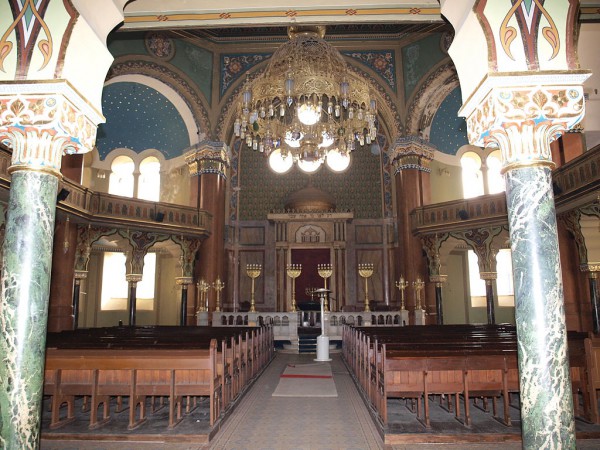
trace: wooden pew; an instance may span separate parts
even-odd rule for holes
[[[387,423],[387,397],[407,398],[417,405],[417,417],[425,426],[430,427],[428,399],[431,394],[442,394],[447,398],[454,398],[454,416],[466,425],[471,424],[469,398],[492,398],[494,418],[510,427],[509,404],[509,393],[519,391],[519,381],[517,357],[516,330],[511,326],[464,326],[403,327],[412,329],[408,331],[383,327],[345,328],[343,334],[344,345],[343,355],[365,395],[379,414],[383,422]],[[569,341],[571,372],[576,414],[586,419],[591,416],[588,380],[588,365],[584,340],[587,334],[569,332]],[[504,408],[503,417],[498,417],[496,401],[502,397]],[[583,414],[579,410],[578,392],[583,397]],[[463,399],[463,413],[460,407],[460,395]]]
[[[220,394],[221,380],[216,371],[216,340],[212,340],[209,350],[132,350],[92,349],[85,352],[71,349],[48,349],[46,357],[46,393],[52,396],[52,413],[50,427],[57,428],[74,420],[74,396],[91,396],[90,428],[96,428],[110,419],[109,403],[111,397],[124,396],[129,397],[129,429],[134,429],[146,420],[145,402],[146,396],[164,396],[169,398],[169,428],[175,426],[181,419],[182,397],[187,396],[205,396],[210,398],[210,423],[214,423],[218,410],[218,406],[215,400]],[[60,406],[67,402],[67,419],[60,419]],[[104,407],[102,420],[98,420],[97,411],[100,406]],[[139,418],[137,412],[139,406]]]
[[[118,401],[117,412],[121,412],[121,398],[129,398],[129,428],[135,428],[146,420],[146,398],[168,399],[169,410],[169,427],[173,427],[181,420],[183,403],[187,400],[185,412],[191,411],[190,402],[200,396],[210,397],[210,422],[211,426],[273,358],[273,335],[271,327],[218,329],[206,327],[111,327],[113,328],[81,330],[58,333],[49,336],[48,343],[58,348],[48,348],[44,389],[45,395],[51,396],[52,411],[51,428],[63,426],[74,419],[74,401],[76,396],[82,396],[91,403],[90,428],[98,427],[110,419],[110,399],[116,397]],[[60,418],[60,406],[67,404],[66,418]],[[97,416],[102,406],[102,418]]]

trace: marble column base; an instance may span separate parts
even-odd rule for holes
[[[415,325],[425,325],[426,323],[426,314],[425,310],[420,309],[416,309],[418,310],[415,310]]]
[[[400,324],[404,326],[410,325],[409,324],[409,311],[405,309],[401,309],[403,310],[400,310]]]
[[[208,326],[209,324],[209,312],[205,311],[199,311],[196,313],[197,319],[197,325],[200,326]]]

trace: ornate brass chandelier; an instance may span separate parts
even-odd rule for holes
[[[271,168],[278,173],[286,173],[295,162],[300,169],[308,173],[316,172],[325,161],[330,169],[337,172],[345,170],[350,165],[350,154],[356,147],[371,143],[376,137],[376,101],[371,97],[368,84],[349,70],[341,54],[323,39],[326,29],[322,26],[307,27],[289,27],[288,34],[290,40],[275,51],[264,73],[251,82],[247,79],[234,123],[234,133],[251,149],[263,153],[268,157]]]

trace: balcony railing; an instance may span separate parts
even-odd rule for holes
[[[486,195],[469,199],[463,199],[429,205],[415,209],[412,214],[412,221],[413,231],[418,234],[429,234],[437,232],[458,230],[460,229],[499,225],[507,223],[506,197],[504,193]]]
[[[57,208],[69,214],[77,216],[95,225],[122,226],[166,233],[200,237],[210,234],[212,226],[212,217],[208,212],[199,210],[193,207],[160,202],[155,202],[114,195],[93,191],[79,184],[65,178],[59,184],[59,190],[66,189],[69,193],[67,197],[58,203]],[[11,155],[10,150],[0,144],[0,189],[10,189],[10,176],[7,170],[10,165]]]
[[[508,224],[505,192],[497,194],[480,196],[475,198],[457,200],[429,205],[415,209],[412,213],[412,222],[413,232],[419,235]],[[594,200],[600,192],[600,146],[586,152],[576,159],[553,171],[553,185],[557,212],[567,211]]]

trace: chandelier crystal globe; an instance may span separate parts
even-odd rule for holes
[[[296,163],[301,170],[310,173],[317,171],[326,160],[331,170],[339,173],[350,165],[350,153],[359,146],[367,145],[376,139],[376,101],[371,97],[368,83],[350,71],[342,55],[324,40],[325,28],[321,26],[308,27],[290,27],[288,31],[289,41],[277,49],[271,58],[265,72],[252,81],[246,80],[234,124],[234,133],[246,146],[267,156],[271,167],[276,173],[285,173]]]

